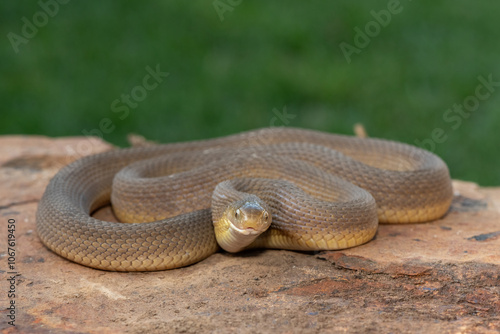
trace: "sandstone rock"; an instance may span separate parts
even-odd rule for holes
[[[95,270],[67,261],[46,249],[36,235],[35,215],[37,204],[48,181],[60,167],[81,156],[110,149],[111,145],[97,139],[81,138],[54,139],[31,136],[0,136],[0,214],[3,220],[0,247],[2,259],[2,282],[15,276],[15,298],[2,298],[2,318],[0,325],[4,333],[58,333],[62,332],[81,333],[196,333],[207,332],[230,333],[277,333],[372,332],[497,333],[500,329],[500,188],[481,188],[472,183],[454,181],[455,197],[449,213],[442,219],[431,223],[406,225],[381,225],[375,239],[366,245],[342,251],[311,253],[276,250],[258,250],[238,254],[218,253],[201,262],[185,268],[160,272],[138,273],[118,273]],[[15,267],[8,268],[7,224],[12,219],[16,221]],[[8,324],[9,300],[15,300],[15,328]],[[111,210],[105,207],[98,214],[107,219],[113,219]],[[3,284],[2,296],[7,296],[8,286]]]

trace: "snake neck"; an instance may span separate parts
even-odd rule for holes
[[[258,231],[246,229],[240,229],[232,224],[231,222],[224,218],[219,221],[214,223],[215,231],[216,238],[219,246],[228,252],[235,253],[243,250],[255,240],[263,231]]]

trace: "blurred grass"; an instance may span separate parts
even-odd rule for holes
[[[453,177],[477,182],[483,185],[500,185],[499,111],[500,87],[455,130],[442,118],[445,111],[474,93],[480,75],[500,81],[500,22],[497,15],[500,3],[491,1],[475,2],[461,0],[429,1],[401,1],[402,12],[392,16],[390,24],[382,29],[359,54],[352,54],[352,61],[349,65],[338,46],[342,41],[354,45],[354,27],[364,28],[373,18],[369,11],[386,9],[388,1],[355,2],[347,1],[308,1],[290,0],[285,3],[260,0],[242,2],[226,13],[222,22],[211,1],[164,1],[136,2],[132,1],[76,2],[60,5],[59,12],[15,53],[6,35],[10,32],[20,35],[24,16],[33,23],[33,15],[42,10],[36,1],[0,1],[2,41],[0,48],[0,134],[42,134],[50,136],[74,136],[99,127],[101,119],[110,118],[116,128],[103,139],[124,146],[126,134],[132,132],[163,142],[212,137],[270,125],[275,114],[272,109],[282,110],[285,105],[288,113],[295,116],[285,125],[351,134],[353,123],[363,122],[370,136],[392,139],[410,143],[430,138],[434,128],[442,128],[447,137],[445,142],[436,144],[435,152],[448,163]],[[148,66],[155,67],[171,74],[122,120],[111,108],[112,102],[141,84]],[[276,125],[284,124],[278,119]]]

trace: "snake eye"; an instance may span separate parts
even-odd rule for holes
[[[236,219],[238,219],[240,214],[240,209],[238,209],[236,210],[234,215]]]
[[[267,221],[268,221],[269,216],[267,212],[265,212],[263,216],[264,220]]]

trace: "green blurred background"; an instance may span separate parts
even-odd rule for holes
[[[49,136],[76,136],[99,128],[101,120],[109,119],[104,139],[118,145],[126,145],[126,134],[133,132],[163,143],[212,137],[270,125],[280,125],[311,128],[330,132],[351,134],[354,123],[363,123],[370,136],[392,139],[409,143],[425,140],[449,165],[452,177],[477,182],[482,185],[500,185],[499,113],[500,91],[499,85],[466,117],[447,110],[455,104],[474,101],[479,76],[500,82],[500,2],[453,0],[440,1],[422,0],[356,2],[352,1],[289,0],[284,2],[258,0],[160,1],[112,1],[96,2],[72,1],[60,5],[54,0],[42,0],[43,6],[37,1],[0,1],[2,41],[0,48],[0,134],[41,134]],[[143,83],[148,67],[170,73],[153,90],[144,90]],[[382,14],[385,27],[378,23],[371,12],[388,13],[388,7],[393,10],[390,19]],[[340,46],[343,42],[357,48],[348,61]],[[369,29],[369,43],[357,35],[356,29]],[[121,99],[122,94],[134,95],[128,107]],[[434,129],[442,129],[441,133],[432,140]],[[32,23],[37,31],[29,30]]]

